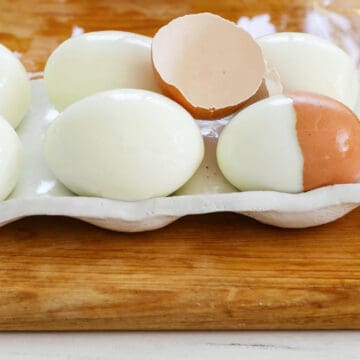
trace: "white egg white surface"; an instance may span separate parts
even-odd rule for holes
[[[310,34],[285,32],[267,35],[257,39],[266,60],[270,61],[279,74],[285,92],[297,91],[308,91],[326,95],[338,100],[354,110],[359,90],[359,85],[356,66],[350,56],[331,42]]]
[[[44,78],[50,99],[58,110],[62,110],[74,102],[89,95],[103,91],[118,88],[136,88],[160,92],[152,70],[151,59],[151,38],[137,34],[119,31],[100,31],[98,32],[86,33],[69,39],[58,46],[48,59],[45,69]]]
[[[28,109],[30,102],[30,83],[25,68],[12,52],[2,45],[0,43],[0,115],[2,116],[15,128],[19,125]]]
[[[132,89],[120,89],[96,94],[81,100],[68,107],[49,127],[45,141],[45,156],[50,167],[58,179],[68,188],[79,195],[100,197],[130,201],[141,200],[169,195],[183,185],[194,173],[203,159],[204,147],[200,131],[190,114],[179,105],[166,97],[149,91]]]
[[[303,155],[297,138],[296,125],[296,115],[292,99],[283,95],[277,95],[251,105],[237,114],[224,129],[220,136],[217,149],[217,157],[219,166],[223,174],[234,186],[243,191],[250,190],[269,190],[295,193],[303,191]]]
[[[21,169],[22,161],[22,148],[21,143],[18,136],[14,130],[10,125],[4,118],[0,116],[0,200],[3,200],[8,197],[8,196],[14,188],[18,180]]]

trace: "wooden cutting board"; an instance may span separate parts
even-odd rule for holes
[[[0,330],[151,329],[311,329],[360,328],[360,208],[337,222],[318,228],[303,230],[282,230],[263,225],[239,215],[225,214],[187,217],[164,229],[152,232],[136,234],[123,234],[102,230],[76,220],[62,218],[36,217],[19,221],[0,229]],[[211,11],[235,21],[242,15],[250,16],[267,12],[280,30],[302,28],[306,13],[304,1],[257,1],[253,0],[191,1],[135,1],[55,1],[1,0],[0,5],[0,42],[21,53],[23,61],[29,71],[41,71],[49,53],[62,41],[80,28],[89,31],[108,29],[119,29],[153,35],[157,28],[177,16],[192,12]]]

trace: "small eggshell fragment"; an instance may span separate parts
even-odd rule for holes
[[[257,40],[262,49],[266,61],[270,61],[279,74],[285,92],[304,91],[317,93],[329,96],[343,103],[353,109],[356,103],[359,87],[356,68],[354,63],[349,55],[335,45],[321,38],[310,34],[300,33],[277,33],[258,38]]]
[[[194,175],[189,179],[187,183],[180,188],[174,195],[210,194],[217,193],[224,193],[237,192],[238,190],[232,185],[228,181],[221,172],[218,166],[216,156],[216,150],[219,132],[220,132],[224,125],[214,121],[201,121],[200,127],[202,128],[203,132],[207,132],[204,136],[205,153],[203,161]]]
[[[48,164],[58,179],[68,188],[79,195],[101,197],[129,201],[141,200],[169,195],[182,186],[195,172],[202,160],[204,151],[203,141],[199,128],[189,113],[175,102],[161,95],[149,91],[132,89],[119,89],[92,95],[69,106],[49,127],[45,141],[45,156]]]
[[[151,63],[151,38],[137,34],[119,31],[98,31],[100,32],[86,33],[69,39],[64,42],[52,53],[47,62],[44,73],[44,78],[50,99],[56,108],[61,111],[69,105],[78,100],[94,93],[117,88],[135,88],[161,92],[154,76]]]
[[[5,200],[14,188],[18,180],[20,174],[22,159],[22,148],[21,143],[17,134],[7,121],[0,115],[0,200]]]
[[[283,94],[284,91],[281,81],[280,77],[273,65],[268,62],[270,61],[265,61],[265,71],[264,78],[260,87],[256,93],[252,97],[242,104],[241,109],[243,109],[248,106],[254,103],[269,97],[277,95]]]
[[[195,117],[201,119],[214,119],[223,117],[234,112],[248,99],[256,93],[260,86],[264,75],[265,67],[261,49],[253,38],[245,31],[239,28],[233,23],[213,14],[207,13],[182,16],[172,21],[157,32],[152,43],[152,58],[154,69],[164,93],[184,106]]]
[[[293,93],[288,96],[282,95],[271,97],[254,104],[237,114],[225,128],[220,136],[217,151],[217,155],[219,166],[225,177],[240,190],[271,190],[294,193],[305,191],[328,185],[359,182],[360,178],[360,125],[355,114],[343,104],[331,98],[316,93]]]
[[[25,68],[14,54],[4,46],[0,45],[0,114],[10,123],[13,128],[15,128],[19,125],[28,109],[30,102],[30,83]]]

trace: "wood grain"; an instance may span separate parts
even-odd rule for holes
[[[360,212],[354,212],[346,218],[324,227],[298,231],[290,231],[272,228],[238,215],[222,214],[185,218],[167,228],[152,232],[131,235],[105,231],[72,219],[43,217],[30,218],[5,227],[1,232],[0,281],[0,329],[64,330],[69,329],[302,329],[325,328],[360,328],[359,302],[360,298],[360,242],[356,235],[360,230]]]
[[[282,230],[262,225],[242,216],[227,214],[187,217],[164,229],[152,232],[129,235],[102,230],[76,220],[61,218],[37,217],[25,219],[0,229],[0,330],[155,329],[311,329],[360,328],[360,209],[337,222],[318,228],[303,230]],[[41,71],[48,55],[59,43],[70,35],[75,25],[89,31],[114,28],[151,35],[162,25],[174,17],[191,12],[212,11],[235,21],[242,15],[250,16],[268,12],[279,30],[303,28],[306,10],[304,1],[256,1],[252,0],[194,1],[38,1],[2,0],[0,4],[0,42],[22,53],[22,60],[29,71]]]

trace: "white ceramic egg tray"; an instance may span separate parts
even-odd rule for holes
[[[152,230],[164,227],[182,217],[188,215],[222,212],[232,212],[248,216],[264,223],[287,228],[304,228],[329,223],[343,216],[360,205],[360,184],[338,185],[326,187],[299,194],[292,194],[264,191],[241,192],[221,194],[174,196],[135,202],[127,202],[104,199],[75,196],[56,180],[46,165],[42,153],[42,143],[47,126],[57,115],[57,111],[50,105],[42,80],[32,80],[32,101],[30,111],[17,131],[24,145],[24,161],[22,174],[15,190],[7,200],[0,203],[0,226],[24,217],[34,215],[54,215],[74,217],[106,229],[127,232],[136,232]]]

